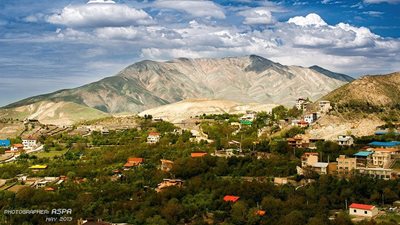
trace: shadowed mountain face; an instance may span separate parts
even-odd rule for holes
[[[246,103],[256,102],[261,103],[274,103],[286,105],[293,105],[295,100],[299,97],[308,97],[312,100],[315,100],[354,79],[348,76],[331,72],[319,67],[306,68],[297,66],[285,66],[255,55],[250,56],[215,59],[191,59],[181,58],[165,62],[158,62],[146,60],[139,62],[127,67],[116,75],[74,89],[62,90],[48,94],[33,97],[5,106],[9,108],[26,105],[43,101],[64,102],[72,102],[100,110],[104,112],[116,113],[121,112],[139,112],[151,108],[180,101],[189,98],[204,98],[230,100]]]

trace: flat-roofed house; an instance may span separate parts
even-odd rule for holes
[[[341,146],[352,146],[354,144],[354,140],[352,136],[348,135],[339,135],[337,139],[337,143]]]

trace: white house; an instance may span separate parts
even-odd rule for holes
[[[308,114],[304,116],[304,121],[310,124],[316,121],[317,119],[317,113],[310,113],[312,114]]]
[[[157,132],[150,132],[147,138],[147,143],[151,144],[155,144],[155,143],[159,142],[160,138],[160,134]]]
[[[339,135],[337,141],[337,143],[341,146],[352,146],[354,144],[354,140],[352,136],[348,135]]]
[[[370,205],[360,204],[356,203],[352,203],[349,207],[349,214],[353,216],[372,217],[377,216],[379,211],[376,206]]]
[[[22,139],[22,143],[24,147],[24,149],[32,149],[36,147],[37,145],[37,140],[33,138],[29,138],[25,139]]]

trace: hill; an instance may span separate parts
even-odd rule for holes
[[[312,100],[316,100],[333,90],[347,83],[352,78],[345,75],[335,73],[318,67],[306,68],[298,66],[285,66],[255,55],[250,56],[213,59],[194,59],[180,58],[165,62],[158,62],[147,60],[139,62],[127,67],[116,75],[74,89],[62,90],[53,93],[32,97],[9,105],[4,108],[12,108],[45,102],[71,102],[109,113],[132,112],[140,112],[144,110],[192,98],[203,98],[229,100],[246,103],[255,102],[265,104],[274,103],[288,105],[293,105],[295,100],[299,97],[308,97]]]
[[[144,111],[139,114],[141,116],[147,115],[151,115],[154,117],[159,117],[170,122],[177,123],[189,118],[204,114],[221,114],[225,113],[234,114],[244,113],[248,110],[255,111],[264,111],[269,112],[278,105],[272,104],[259,104],[257,103],[243,104],[232,101],[226,100],[195,99],[189,99],[171,104],[158,107]]]
[[[38,119],[41,123],[45,124],[64,125],[70,125],[80,121],[87,120],[102,118],[109,116],[109,114],[103,112],[98,110],[81,105],[71,102],[60,102],[42,101],[39,102],[23,106],[13,108],[3,109],[0,110],[0,118],[12,118],[22,120],[26,118],[33,118]]]
[[[331,101],[337,104],[342,106],[346,105],[351,106],[351,105],[364,104],[373,107],[397,107],[400,103],[400,72],[390,74],[386,75],[382,75],[364,76],[360,78],[333,91],[327,95],[322,98],[322,99]]]

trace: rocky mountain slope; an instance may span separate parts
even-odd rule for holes
[[[124,69],[115,76],[109,77],[96,82],[73,89],[63,90],[48,94],[32,97],[6,106],[6,108],[14,108],[44,101],[61,102],[71,102],[110,113],[129,112],[140,112],[144,110],[190,98],[202,98],[231,100],[246,103],[254,102],[261,103],[272,103],[288,105],[293,105],[296,98],[301,97],[309,97],[312,101],[317,99],[353,79],[343,74],[338,74],[315,66],[310,68],[295,66],[285,66],[255,55],[250,56],[215,59],[191,59],[181,58],[165,62],[158,62],[146,60],[134,64]]]
[[[332,101],[339,105],[349,105],[353,103],[356,104],[366,104],[370,106],[383,106],[388,107],[395,106],[400,104],[400,72],[390,74],[386,75],[382,75],[366,76],[360,78],[335,90],[327,95],[323,97],[323,99]]]

